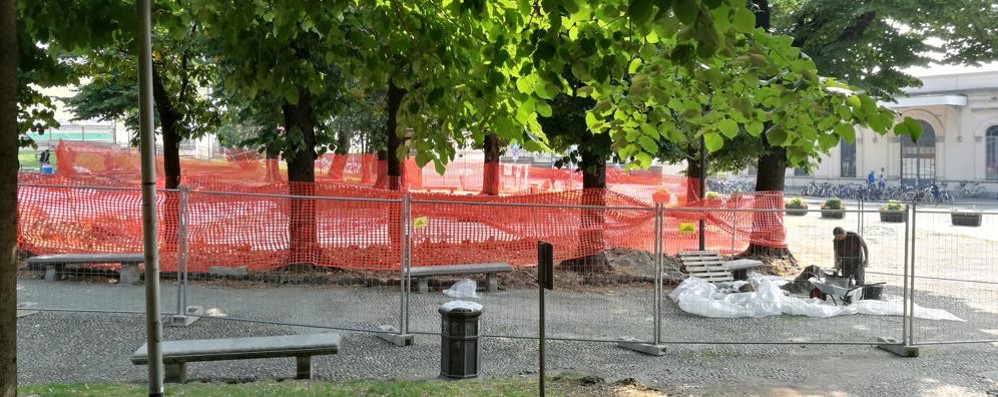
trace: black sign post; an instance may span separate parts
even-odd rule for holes
[[[544,289],[553,290],[554,285],[553,268],[553,245],[539,241],[537,250],[538,254],[537,272],[537,280],[539,287],[539,394],[541,397],[545,396],[545,293]]]

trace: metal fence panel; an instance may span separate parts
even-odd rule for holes
[[[916,211],[914,239],[914,262],[913,303],[918,305],[913,322],[913,336],[916,344],[983,342],[998,342],[998,255],[998,213],[990,212],[980,213],[980,226],[960,226],[961,221],[968,220],[974,221],[973,216],[932,208],[918,207]],[[919,318],[920,307],[945,310],[966,321],[962,322],[934,320]]]

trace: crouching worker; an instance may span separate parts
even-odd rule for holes
[[[852,277],[857,286],[865,284],[865,268],[868,263],[868,248],[863,238],[854,232],[846,232],[842,227],[836,227],[833,229],[834,239],[833,243],[835,262],[835,269],[840,272],[842,277]]]

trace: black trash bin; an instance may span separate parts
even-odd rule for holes
[[[479,318],[482,312],[482,306],[476,302],[453,301],[440,306],[438,311],[441,315],[441,368],[440,377],[446,379],[469,379],[478,377],[480,370],[481,347],[479,341]]]

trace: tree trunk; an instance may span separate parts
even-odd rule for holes
[[[384,189],[388,188],[388,160],[389,156],[387,151],[383,150],[379,150],[376,155],[375,172],[376,174],[374,188],[379,189]]]
[[[565,265],[571,269],[585,274],[604,273],[612,270],[605,252],[606,246],[604,235],[605,219],[605,210],[601,209],[580,209],[579,245],[577,249],[577,259],[566,261]],[[589,207],[606,207],[606,156],[600,155],[603,150],[589,150],[581,148],[580,166],[583,176],[583,191],[580,204]],[[604,145],[609,148],[610,143],[605,133],[598,136],[587,137],[580,146],[593,145]]]
[[[493,133],[486,133],[484,139],[484,166],[482,195],[498,195],[500,190],[500,144],[498,136]]]
[[[165,189],[176,189],[180,186],[181,170],[179,156],[179,146],[182,134],[181,114],[176,110],[171,99],[164,86],[159,67],[153,67],[153,91],[156,110],[160,124],[163,142]]]
[[[398,152],[402,142],[397,131],[397,114],[406,90],[396,86],[390,81],[387,96],[387,107],[388,107],[386,135],[387,139],[387,164],[388,186],[388,190],[401,190],[402,184],[401,178],[402,174],[401,169],[401,163]]]
[[[17,384],[16,321],[16,268],[17,198],[18,142],[16,89],[17,85],[16,71],[17,67],[15,0],[0,0],[0,397],[15,397]]]
[[[160,68],[153,66],[153,87],[154,103],[160,124],[163,143],[165,189],[171,190],[180,188],[181,170],[179,155],[179,145],[181,140],[182,116],[175,108],[170,96],[167,92],[163,83]],[[164,208],[163,233],[164,250],[174,251],[178,248],[180,210],[179,205],[179,193],[169,192],[165,194]]]
[[[786,149],[782,147],[772,148],[764,136],[760,140],[764,150],[757,163],[756,196],[754,202],[754,208],[775,211],[773,212],[753,212],[753,222],[748,249],[738,256],[768,257],[787,258],[796,266],[793,257],[787,248],[785,241],[785,229],[783,225],[783,213],[779,212],[783,207],[782,193],[784,188],[787,164],[786,157]],[[771,26],[771,10],[767,0],[752,0],[756,19],[755,26],[770,32]],[[767,124],[765,127],[766,131],[771,126]]]
[[[337,133],[337,143],[336,148],[333,154],[333,158],[329,170],[328,168],[327,176],[331,178],[331,180],[339,182],[344,181],[344,172],[347,164],[350,145],[350,135],[346,130],[342,130]]]
[[[756,194],[753,207],[758,210],[769,210],[765,212],[753,212],[753,221],[749,247],[741,256],[792,258],[785,242],[786,231],[783,222],[783,200],[782,196],[785,182],[785,176],[787,165],[785,148],[780,147],[772,148],[764,140],[763,145],[767,150],[760,156],[757,167]]]
[[[703,192],[700,192],[700,179],[703,178],[703,171],[701,168],[699,159],[700,155],[699,148],[692,145],[688,145],[686,150],[687,168],[687,177],[686,202],[682,205],[701,199]]]
[[[294,196],[313,196],[315,189],[315,141],[314,121],[311,95],[307,89],[298,88],[299,100],[296,106],[286,103],[282,106],[285,122],[285,132],[290,140],[293,133],[298,136],[297,140],[303,143],[303,147],[294,152],[285,154],[288,168],[289,193]],[[318,250],[315,201],[311,199],[291,199],[289,215],[290,264],[314,264],[318,256]]]

